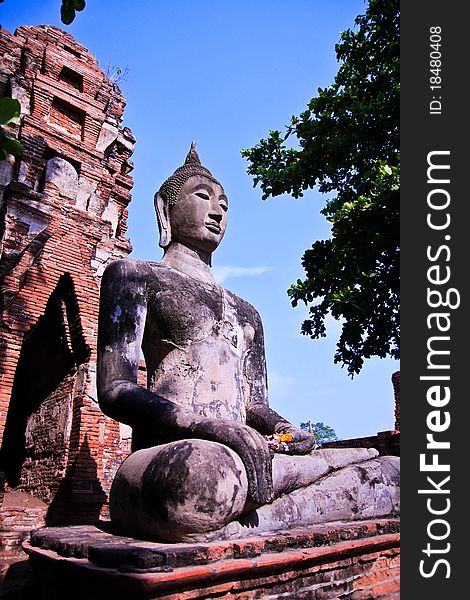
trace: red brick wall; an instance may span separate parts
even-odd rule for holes
[[[20,475],[20,487],[23,491],[28,492],[47,503],[53,499],[59,486],[59,478],[64,476],[66,471],[67,441],[67,426],[70,421],[71,401],[73,395],[74,377],[70,375],[64,378],[50,395],[43,400],[39,410],[33,412],[28,420],[25,435],[25,455]]]
[[[106,510],[107,495],[117,467],[129,451],[129,440],[121,435],[119,424],[105,417],[97,405],[95,383],[97,327],[100,277],[108,261],[127,256],[132,248],[126,236],[127,205],[131,201],[133,134],[122,123],[125,102],[118,88],[103,74],[94,57],[68,34],[52,26],[20,27],[14,34],[1,30],[0,45],[0,96],[10,94],[22,104],[21,120],[9,128],[24,144],[24,154],[15,163],[11,157],[0,169],[0,272],[2,321],[0,328],[0,440],[7,486],[32,493],[49,504],[48,522],[86,523],[94,520]]]
[[[324,448],[374,448],[383,456],[400,456],[400,432],[396,431],[387,431],[383,432],[379,432],[376,436],[372,436],[335,441],[336,442],[327,442],[321,445]]]
[[[30,554],[39,598],[57,598],[82,599],[92,588],[96,597],[128,597],[134,599],[198,600],[219,598],[245,600],[282,598],[287,599],[398,600],[400,593],[400,539],[397,520],[368,520],[346,523],[329,523],[281,532],[238,540],[213,542],[205,544],[172,544],[148,543],[144,549],[139,541],[129,544],[127,539],[91,528],[62,528],[59,539],[57,531],[44,529],[33,535],[25,550]],[[149,555],[159,558],[150,564]]]

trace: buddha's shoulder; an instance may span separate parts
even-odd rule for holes
[[[139,289],[146,288],[149,293],[153,296],[158,295],[163,292],[168,292],[174,295],[180,290],[191,293],[195,293],[201,288],[210,287],[203,284],[195,279],[176,270],[165,263],[125,258],[127,259],[119,259],[109,264],[105,271],[105,277],[110,277],[117,278],[124,284],[132,282],[138,284]]]
[[[153,270],[152,267],[153,263],[139,259],[122,258],[120,259],[114,260],[108,264],[104,272],[104,275],[109,277],[115,276],[126,277],[142,275],[143,276],[150,276]]]
[[[159,263],[137,259],[124,258],[112,261],[106,268],[103,275],[103,280],[116,279],[122,282],[128,282],[132,281],[144,284],[150,284],[161,281],[167,280],[172,275],[165,267]]]
[[[229,290],[223,289],[228,298],[231,304],[236,307],[238,314],[245,317],[247,321],[257,325],[261,322],[261,318],[256,308],[247,301]]]

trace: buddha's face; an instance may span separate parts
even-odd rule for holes
[[[223,189],[220,185],[203,176],[191,176],[182,187],[177,202],[170,211],[171,240],[207,252],[213,252],[220,243],[225,233],[228,207],[228,201]]]

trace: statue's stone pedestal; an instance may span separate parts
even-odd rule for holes
[[[396,518],[364,521],[330,523],[243,539],[197,544],[184,543],[172,544],[149,542],[113,535],[95,527],[85,526],[42,528],[33,533],[29,542],[24,545],[33,570],[36,598],[72,600],[85,597],[114,598],[185,600],[224,597],[242,599],[306,598],[319,599],[331,598],[366,599],[376,598],[399,599],[399,522]]]

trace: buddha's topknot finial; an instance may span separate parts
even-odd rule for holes
[[[198,154],[196,148],[196,142],[192,140],[190,149],[187,155],[185,160],[185,164],[194,164],[201,165],[201,162]]]
[[[220,183],[214,178],[209,170],[202,165],[198,154],[196,150],[196,143],[193,141],[184,163],[181,167],[177,168],[173,174],[163,183],[159,191],[166,201],[169,207],[173,207],[178,198],[180,190],[186,181],[191,177],[197,175],[203,176],[220,185]]]

